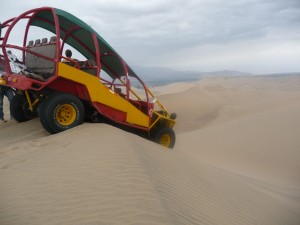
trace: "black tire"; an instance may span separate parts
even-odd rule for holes
[[[175,132],[174,131],[172,128],[165,126],[163,126],[159,128],[154,132],[153,139],[153,141],[159,144],[172,149],[174,147],[176,140]]]
[[[33,108],[33,111],[31,111],[29,105],[25,96],[24,95],[16,94],[12,99],[10,102],[10,112],[12,117],[18,122],[24,122],[32,119],[37,117],[37,113],[36,108]]]
[[[85,116],[85,112],[84,107],[80,99],[73,95],[62,93],[56,93],[58,94],[53,94],[48,97],[40,106],[38,111],[39,115],[40,121],[45,130],[52,134],[58,133],[74,127],[79,125],[83,123]]]

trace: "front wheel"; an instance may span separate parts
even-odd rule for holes
[[[28,102],[25,96],[23,95],[17,94],[11,99],[10,104],[10,112],[12,117],[18,122],[24,122],[32,119],[36,117],[37,117],[36,107],[33,107],[33,111],[30,110],[30,107]]]
[[[172,149],[174,147],[176,139],[175,133],[173,129],[169,127],[165,126],[164,126],[160,128],[154,133],[153,138],[154,142],[155,142],[161,145]]]
[[[39,117],[42,125],[48,132],[52,134],[56,133],[61,132],[74,127],[83,123],[85,115],[84,107],[80,99],[75,96],[68,94],[62,93],[54,94],[49,96],[41,105],[39,111]]]

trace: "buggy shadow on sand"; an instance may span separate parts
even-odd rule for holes
[[[11,113],[17,122],[23,122],[38,117],[45,130],[52,134],[64,131],[87,121],[91,122],[108,121],[121,127],[125,127],[166,147],[173,148],[175,143],[175,134],[173,128],[175,124],[176,113],[169,114],[165,108],[144,83],[127,64],[121,57],[103,38],[84,22],[69,13],[59,9],[48,7],[43,7],[28,11],[1,24],[0,57],[4,70],[0,79],[0,84],[14,88],[17,92],[10,104]],[[77,52],[78,60],[69,57],[63,56],[63,52],[70,48]],[[18,30],[19,23],[24,28],[24,32],[14,36],[14,31]],[[36,31],[45,31],[46,35],[38,38],[34,35],[42,33]],[[139,90],[132,87],[138,86]],[[13,43],[22,43],[17,45]]]

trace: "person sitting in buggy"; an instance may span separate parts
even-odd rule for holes
[[[75,63],[79,61],[78,60],[74,58],[72,58],[72,51],[69,49],[68,48],[65,52],[65,56],[63,62],[68,64],[69,65],[76,67],[77,66],[76,64],[78,63]]]

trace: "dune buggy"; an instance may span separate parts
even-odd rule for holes
[[[165,108],[144,83],[113,48],[97,33],[89,26],[78,18],[65,11],[49,6],[30,10],[1,24],[0,54],[1,64],[5,68],[0,79],[0,84],[12,87],[16,93],[10,104],[11,113],[16,121],[23,122],[38,117],[45,130],[52,134],[64,131],[85,122],[109,121],[113,123],[142,135],[166,147],[173,148],[175,141],[175,134],[173,128],[175,124],[176,113],[169,114]],[[74,50],[76,59],[64,56],[64,52],[68,49]]]

